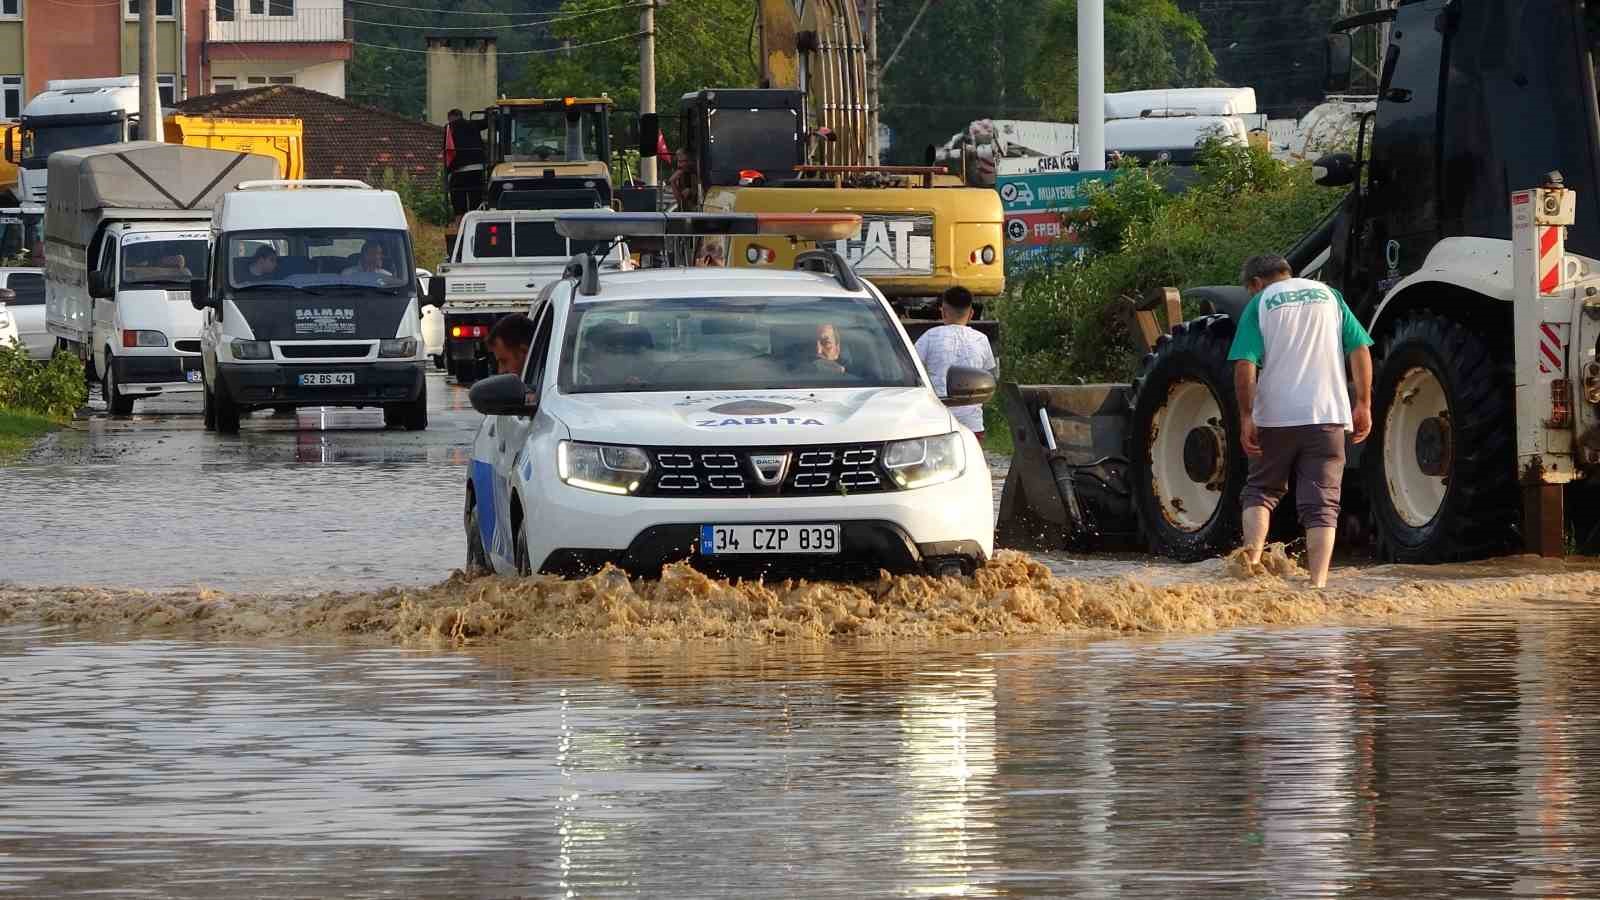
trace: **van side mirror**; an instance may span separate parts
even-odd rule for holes
[[[209,281],[205,278],[198,278],[190,280],[190,302],[195,309],[202,311],[211,306],[209,294]]]
[[[11,302],[15,301],[16,297],[16,293],[13,289],[5,288],[0,288],[0,305],[4,305]]]
[[[518,374],[501,374],[478,381],[469,390],[469,402],[477,412],[487,416],[530,416],[538,407],[537,393],[528,387]]]
[[[656,156],[658,147],[658,136],[660,132],[660,124],[659,115],[655,113],[640,114],[638,128],[638,147],[641,159],[648,159]]]
[[[1326,53],[1324,87],[1324,93],[1337,94],[1348,91],[1352,80],[1353,58],[1351,36],[1347,33],[1336,33],[1326,36]]]
[[[102,269],[97,269],[87,272],[87,286],[90,297],[96,299],[104,299],[112,297],[113,293],[106,277],[107,273]]]
[[[949,369],[946,378],[947,396],[941,399],[946,406],[957,406],[980,405],[987,402],[995,393],[996,383],[994,376],[985,370],[958,366]]]
[[[1323,156],[1313,163],[1312,178],[1317,185],[1324,187],[1340,187],[1350,185],[1356,181],[1359,167],[1352,156],[1347,153],[1335,153]]]
[[[445,290],[446,286],[445,277],[442,273],[435,273],[428,281],[427,287],[426,300],[423,305],[430,305],[442,309],[445,304]]]

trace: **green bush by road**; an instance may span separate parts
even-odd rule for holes
[[[82,364],[75,358],[60,352],[46,364],[30,361],[21,343],[0,344],[0,460],[13,456],[28,447],[41,436],[73,414],[88,398]]]
[[[1182,195],[1171,195],[1164,189],[1165,170],[1132,168],[1091,196],[1092,221],[1082,232],[1087,251],[1083,259],[1038,271],[1016,280],[994,307],[1002,326],[1002,376],[1009,381],[1063,384],[1129,380],[1138,359],[1115,305],[1120,298],[1140,298],[1153,288],[1236,283],[1241,263],[1252,254],[1285,251],[1317,224],[1343,193],[1313,185],[1309,165],[1285,165],[1261,149],[1213,144],[1204,149],[1197,183]]]

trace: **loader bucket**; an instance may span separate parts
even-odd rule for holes
[[[1131,393],[1128,384],[1110,384],[1067,386],[1005,384],[1001,384],[1000,395],[1014,441],[1014,453],[1002,492],[997,529],[1005,545],[1049,549],[1101,549],[1136,548],[1138,544],[1136,515],[1131,496],[1125,452],[1125,436],[1131,411]]]

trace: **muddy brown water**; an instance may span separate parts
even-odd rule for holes
[[[1248,579],[1221,560],[1186,568],[1137,560],[1005,557],[973,580],[889,579],[853,585],[731,585],[677,570],[650,584],[607,573],[579,583],[441,577],[461,558],[455,509],[473,417],[460,393],[438,384],[430,432],[385,435],[364,412],[252,418],[237,441],[203,434],[185,400],[159,405],[129,423],[95,418],[0,473],[10,539],[0,551],[0,589],[0,895],[173,897],[854,896],[1600,896],[1600,798],[1587,772],[1600,751],[1600,569],[1519,559],[1432,569],[1375,566],[1338,570],[1330,592],[1312,592],[1291,565]]]

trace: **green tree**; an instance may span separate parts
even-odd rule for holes
[[[656,102],[664,121],[671,119],[681,95],[707,87],[754,87],[758,77],[755,3],[750,0],[682,0],[658,6],[656,13]],[[639,8],[633,7],[596,12],[618,6],[617,0],[565,0],[558,13],[572,16],[549,26],[556,41],[571,41],[572,51],[529,58],[512,89],[523,96],[610,95],[624,112],[639,109]],[[576,17],[592,10],[596,14]]]
[[[1174,0],[1105,0],[1105,79],[1108,92],[1215,84],[1216,61],[1207,46],[1205,30],[1195,18],[1181,11]],[[1050,0],[1041,27],[1040,51],[1027,84],[1050,120],[1077,121],[1078,58],[1077,53],[1077,0]]]

